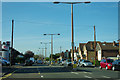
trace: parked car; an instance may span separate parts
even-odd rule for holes
[[[1,56],[0,55],[0,60],[2,60],[3,65],[9,65],[10,65],[10,61],[9,61],[5,59]],[[5,63],[6,64],[4,64],[4,63]]]
[[[112,62],[112,69],[113,71],[118,70],[120,70],[120,59],[117,59],[119,60],[114,60],[116,61]]]
[[[80,66],[81,62],[85,59],[79,59],[77,65],[78,66]]]
[[[82,60],[80,63],[81,68],[82,67],[87,66],[92,66],[92,63],[88,60]]]
[[[25,62],[25,66],[32,66],[33,63],[32,60],[26,60]]]
[[[65,60],[63,61],[61,61],[60,65],[64,65],[65,64]]]
[[[49,61],[49,64],[52,64],[50,63],[55,64],[55,61]]]
[[[3,61],[0,59],[0,64],[2,64],[2,66],[6,66],[7,64]]]
[[[65,59],[64,66],[71,66],[72,64],[71,59],[67,59],[66,61]]]
[[[37,64],[43,64],[43,61],[41,60],[37,60]]]
[[[6,59],[2,59],[2,61],[6,63],[6,65],[10,65],[10,61],[4,60]]]
[[[112,65],[113,59],[102,59],[100,63],[100,68],[99,66],[100,69],[105,68],[107,69],[105,70],[112,69]]]

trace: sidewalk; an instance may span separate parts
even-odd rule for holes
[[[23,67],[19,65],[14,65],[12,66],[2,66],[2,76],[6,75],[7,74],[11,73],[19,68]]]

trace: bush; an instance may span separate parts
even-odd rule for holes
[[[96,66],[100,66],[100,61],[96,60]],[[95,65],[95,59],[93,62],[93,65]]]

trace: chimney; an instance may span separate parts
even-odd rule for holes
[[[116,46],[116,42],[114,40],[113,42],[113,46]]]
[[[93,43],[91,41],[90,44],[91,49],[93,49]]]
[[[103,43],[106,44],[106,42]]]
[[[65,51],[68,52],[68,50]]]

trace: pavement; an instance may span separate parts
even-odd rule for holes
[[[22,67],[23,65],[24,64],[20,64],[18,65],[6,66],[2,66],[2,75],[1,76],[7,75],[8,74]]]

